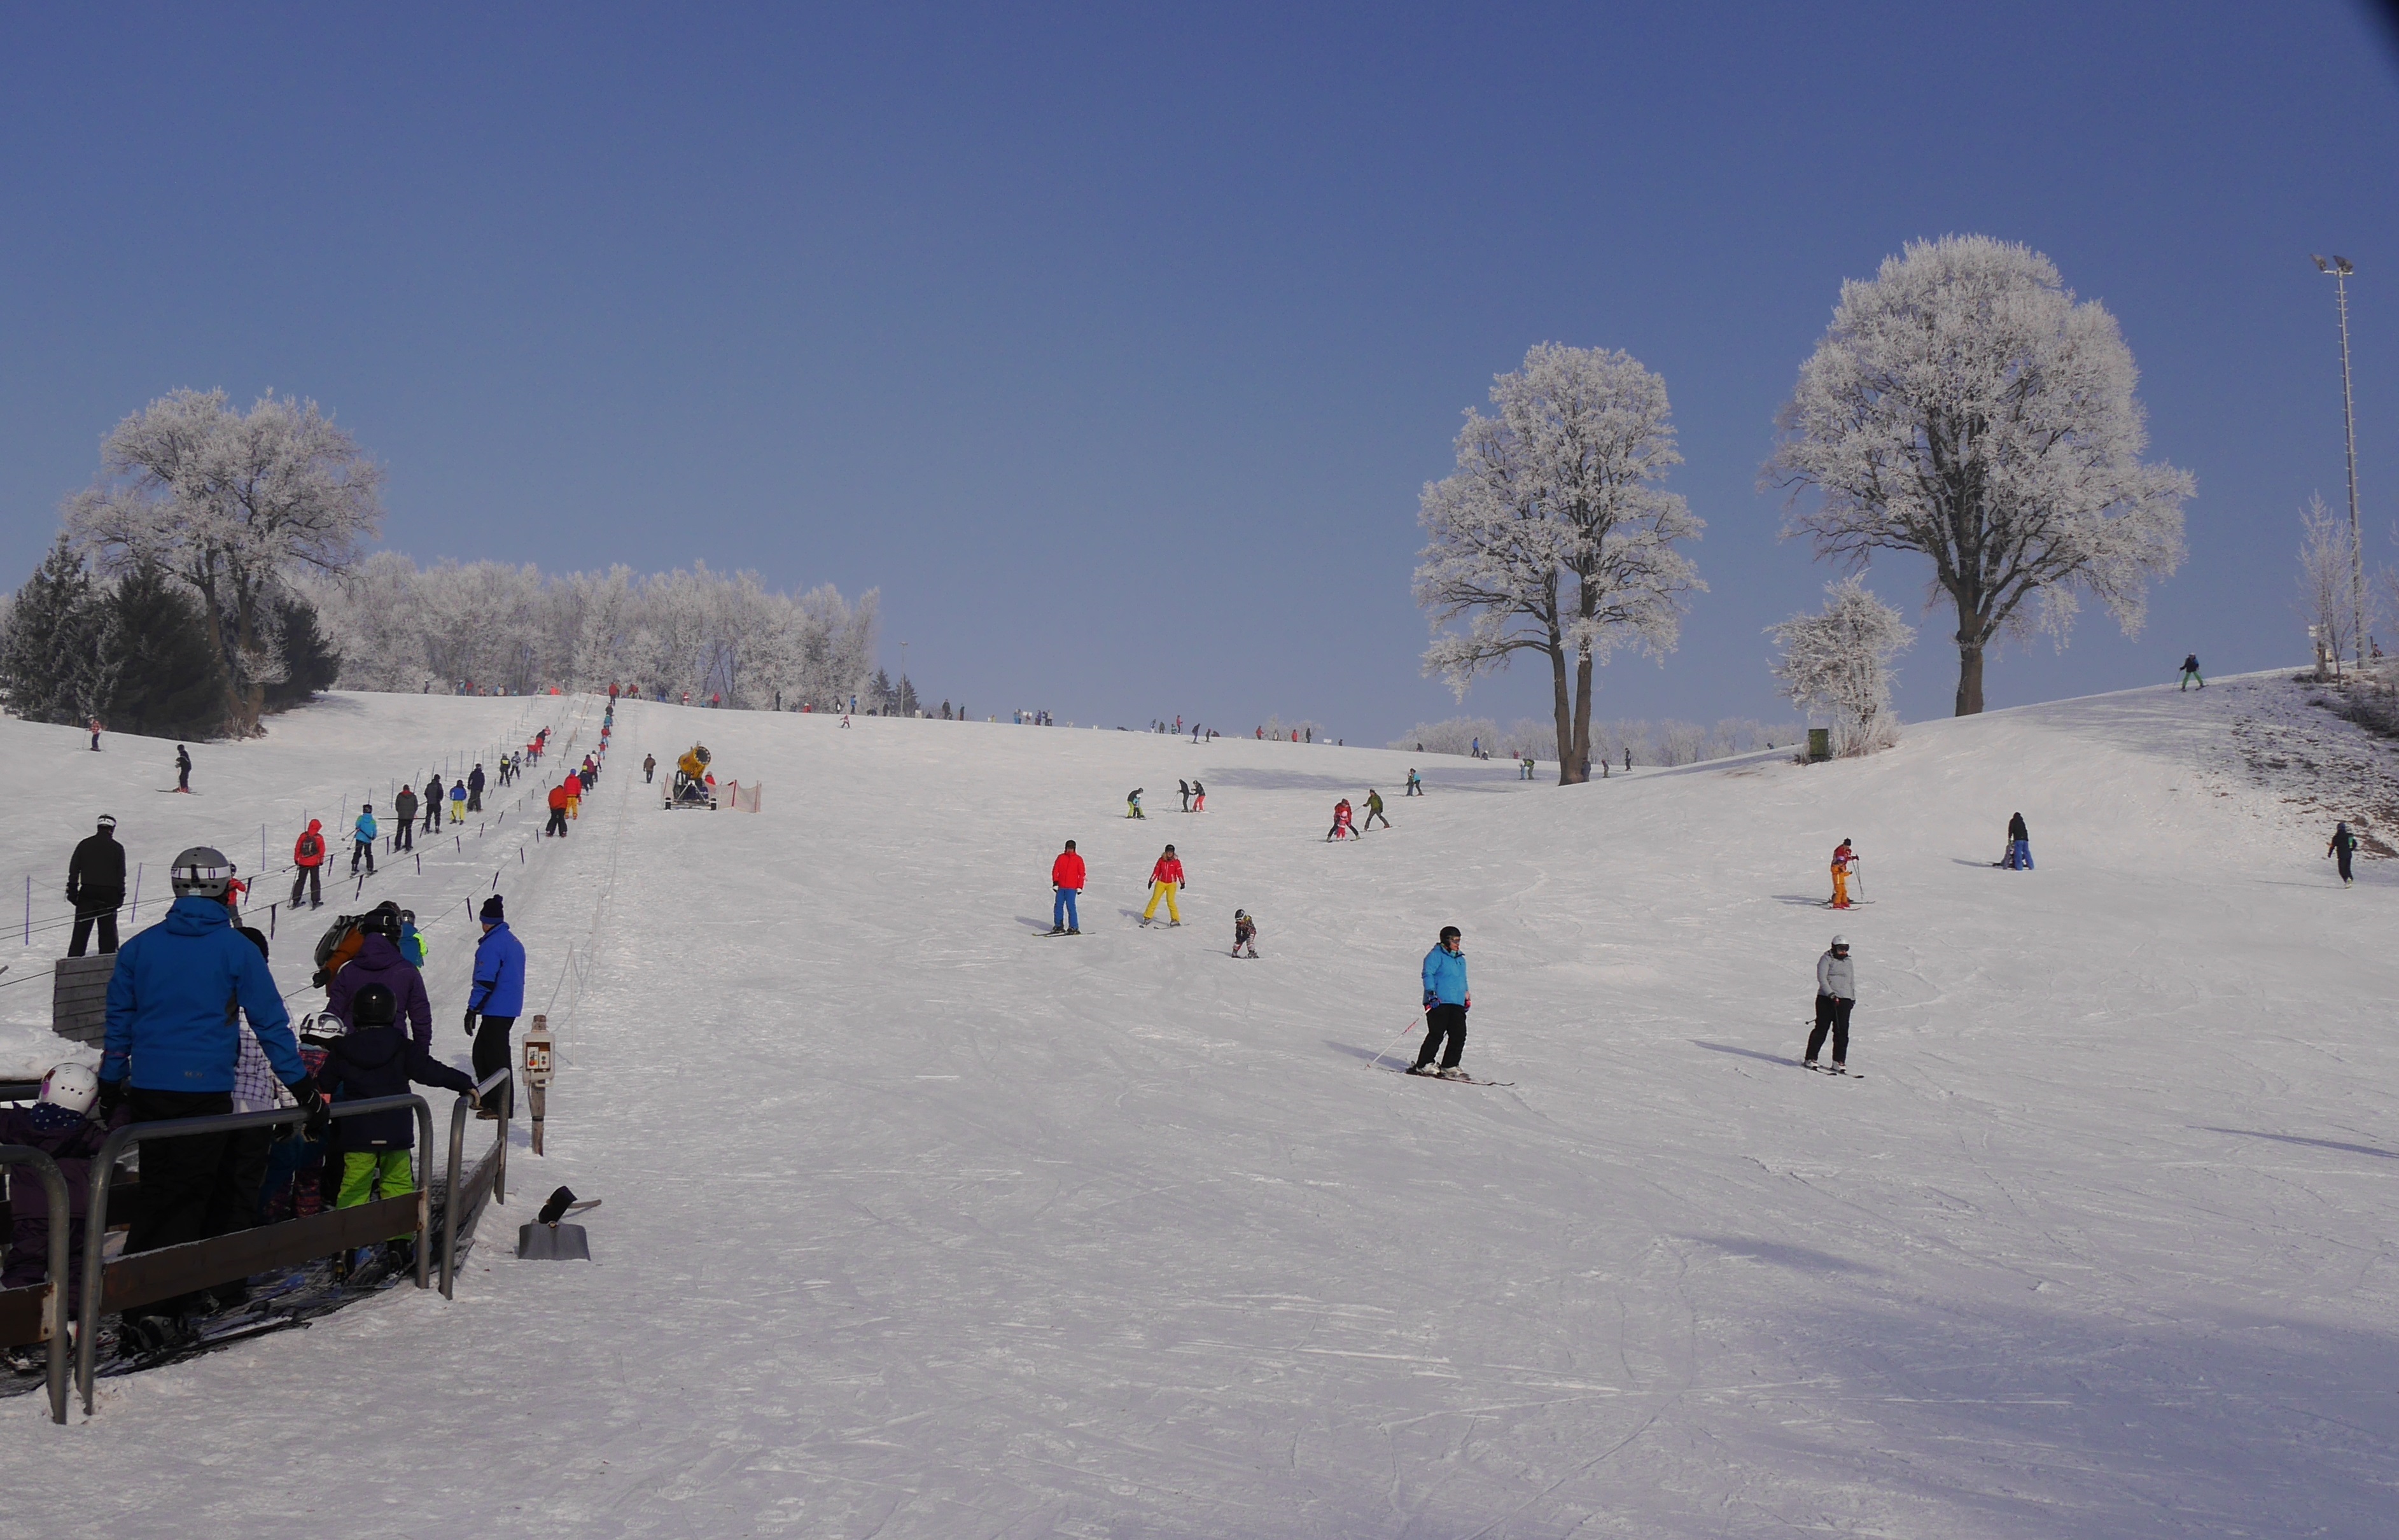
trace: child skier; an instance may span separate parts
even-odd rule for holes
[[[1184,868],[1176,855],[1174,846],[1169,843],[1154,866],[1151,877],[1153,891],[1147,907],[1140,921],[1145,926],[1151,924],[1161,898],[1169,911],[1171,927],[1180,925],[1177,893],[1185,884]]]
[[[2195,681],[2202,691],[2206,687],[2195,653],[2187,655],[2182,668],[2181,691],[2187,691]]]
[[[329,1046],[323,1087],[336,1103],[406,1094],[410,1082],[431,1085],[472,1096],[475,1083],[463,1073],[432,1058],[427,1050],[395,1027],[398,999],[387,986],[370,983],[350,1000],[351,1029]],[[405,1108],[340,1119],[332,1125],[333,1148],[341,1155],[337,1208],[359,1207],[375,1196],[391,1197],[417,1191],[410,1154],[416,1134],[413,1115]],[[395,1244],[390,1259],[396,1267],[402,1260]]]
[[[453,782],[448,790],[451,817],[450,821],[454,825],[462,825],[464,821],[464,813],[468,800],[468,787],[463,780]]]
[[[1236,909],[1234,939],[1231,956],[1241,957],[1246,947],[1246,956],[1255,959],[1258,955],[1254,948],[1256,926],[1254,919],[1243,911]]]
[[[2338,875],[2345,888],[2353,885],[2352,858],[2358,844],[2345,821],[2339,821],[2325,853],[2327,857],[2336,857]]]
[[[1191,812],[1204,812],[1205,790],[1204,785],[1195,777],[1191,782],[1192,796]]]
[[[368,875],[374,874],[374,846],[378,834],[378,828],[370,804],[365,804],[354,823],[353,832],[354,847],[349,870],[353,875],[357,874],[360,860],[364,859]]]
[[[1128,793],[1127,802],[1128,811],[1126,817],[1132,819],[1144,819],[1145,816],[1141,808],[1140,798],[1143,793],[1143,789],[1137,788]]]
[[[1834,893],[1829,906],[1842,911],[1853,906],[1848,893],[1848,881],[1857,862],[1851,841],[1845,837],[1833,854],[1830,868]]]
[[[1351,837],[1350,822],[1353,816],[1351,805],[1345,797],[1337,801],[1334,812],[1334,823],[1326,837],[1327,842]]]
[[[1424,795],[1420,779],[1416,771],[1412,766],[1408,772],[1403,796],[1411,797]]]
[[[31,1108],[0,1108],[0,1143],[29,1145],[51,1155],[65,1181],[70,1219],[69,1257],[79,1258],[84,1245],[90,1159],[98,1153],[112,1126],[89,1119],[100,1088],[96,1074],[88,1066],[70,1061],[54,1066],[42,1080],[38,1101]],[[46,1282],[49,1261],[49,1209],[47,1191],[28,1168],[18,1167],[10,1183],[14,1224],[6,1270],[0,1273],[0,1287],[11,1289]],[[68,1266],[70,1310],[80,1301],[82,1267]],[[120,1109],[113,1122],[126,1122],[130,1112]]]

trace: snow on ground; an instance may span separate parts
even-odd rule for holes
[[[2079,700],[1915,727],[1890,755],[1808,769],[1769,755],[1566,789],[1512,782],[1509,766],[1425,758],[1430,797],[1401,800],[1405,754],[1075,730],[626,709],[609,773],[571,839],[502,878],[540,984],[588,943],[546,1162],[522,1155],[452,1304],[402,1289],[297,1332],[106,1386],[97,1418],[50,1429],[32,1397],[10,1402],[0,1534],[1037,1536],[2377,1535],[2390,1533],[2399,1415],[2392,1247],[2393,875],[2377,861],[2345,892],[2319,856],[2329,824],[2252,780],[2230,738],[2293,686],[2266,677]],[[288,843],[299,804],[510,730],[521,703],[342,696],[251,745],[204,750],[197,807],[171,798],[134,843],[159,853],[222,818]],[[102,802],[147,783],[87,789],[70,736],[0,723],[0,768],[60,794],[0,811],[0,853],[47,872]],[[1467,1064],[1511,1089],[1418,1082],[1371,1066],[1412,1046],[1418,961],[1443,922],[1464,927],[1477,1003]],[[1816,956],[1837,926],[1855,941],[1862,993],[1850,1083],[1796,1070]],[[637,770],[700,736],[766,800],[760,815],[662,813]],[[598,1197],[590,1266],[516,1263],[501,1241],[556,1182]],[[1091,860],[1083,938],[1046,940],[1048,862],[1068,836]],[[1181,930],[1139,930],[1140,878],[1171,839],[1193,879]],[[1820,907],[1831,846],[1857,838],[1870,906],[1837,918]],[[436,937],[436,1011],[454,1058],[465,1055],[457,934]],[[1397,828],[1329,847],[1330,804],[1381,788]],[[2008,814],[2029,820],[2039,871],[1994,871]],[[1259,917],[1261,961],[1227,958],[1234,906]],[[1177,814],[1174,779],[1199,772],[1210,810]]]

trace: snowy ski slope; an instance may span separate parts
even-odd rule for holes
[[[1431,796],[1400,799],[1409,755],[1049,728],[625,709],[609,772],[567,844],[499,871],[541,997],[590,949],[556,996],[568,1048],[545,1163],[522,1157],[450,1305],[404,1289],[286,1336],[106,1386],[99,1417],[59,1431],[11,1400],[0,1535],[1662,1536],[1822,1533],[1913,1536],[2390,1535],[2399,1463],[2393,1255],[2393,874],[2373,860],[2346,892],[2319,856],[2330,823],[2248,774],[2240,751],[2306,715],[2289,684],[2266,677],[2130,693],[1918,726],[1888,756],[1806,769],[1769,755],[1562,790],[1455,759],[1421,759]],[[200,750],[202,800],[153,796],[162,748],[0,723],[0,771],[57,794],[0,807],[0,858],[47,874],[102,809],[153,866],[221,818],[236,858],[264,818],[284,854],[300,808],[512,730],[523,703],[347,696],[278,723],[264,743]],[[1476,1004],[1466,1064],[1512,1089],[1420,1083],[1370,1065],[1411,1048],[1418,960],[1443,922],[1464,927]],[[1861,989],[1851,1083],[1796,1070],[1815,958],[1836,927],[1854,941]],[[724,776],[766,784],[761,815],[661,813],[637,770],[699,736]],[[592,1266],[515,1263],[506,1240],[555,1182],[594,1196]],[[1080,939],[1047,939],[1049,861],[1072,836],[1091,865]],[[1137,929],[1143,874],[1169,839],[1191,872],[1183,929]],[[463,928],[434,932],[438,1043],[462,1063]],[[500,863],[465,854],[390,891],[461,903]],[[1331,803],[1373,785],[1398,828],[1328,847]],[[1858,840],[1869,908],[1829,915],[1825,859],[1841,836]],[[0,988],[7,1052],[38,1060],[47,1002]],[[2038,872],[1993,871],[2009,813],[2030,821]],[[1227,958],[1235,906],[1259,918],[1261,961]],[[1210,811],[1176,814],[1175,777],[1198,772]]]

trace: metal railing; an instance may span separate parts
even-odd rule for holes
[[[47,1277],[38,1309],[37,1336],[28,1339],[14,1308],[0,1312],[0,1340],[13,1344],[32,1339],[46,1343],[47,1388],[52,1422],[62,1425],[66,1419],[67,1390],[66,1309],[70,1242],[70,1194],[61,1169],[47,1153],[28,1145],[0,1145],[0,1167],[30,1167],[41,1182],[48,1204],[48,1253]],[[31,1288],[0,1293],[0,1301],[34,1292]]]
[[[102,1267],[112,1173],[125,1149],[141,1141],[305,1123],[307,1114],[296,1108],[131,1123],[115,1129],[92,1161],[76,1352],[77,1383],[87,1416],[93,1412],[98,1321],[104,1309],[119,1311],[386,1236],[401,1205],[413,1211],[418,1288],[428,1285],[426,1240],[429,1227],[429,1183],[424,1179],[433,1148],[431,1114],[422,1096],[402,1095],[332,1104],[332,1119],[413,1108],[419,1127],[417,1180],[415,1193],[222,1236],[122,1256]]]
[[[463,1221],[470,1224],[487,1191],[499,1202],[506,1203],[506,1173],[512,1097],[504,1099],[497,1118],[497,1135],[494,1147],[478,1161],[473,1171],[461,1178],[466,1118],[469,1112],[478,1109],[480,1099],[508,1081],[512,1067],[504,1065],[478,1084],[472,1095],[461,1093],[454,1105],[450,1120],[442,1231],[440,1292],[445,1300],[453,1299],[457,1258],[457,1236]]]

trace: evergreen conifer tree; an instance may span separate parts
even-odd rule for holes
[[[110,682],[101,662],[100,634],[105,624],[105,597],[98,594],[83,561],[61,534],[36,572],[18,592],[0,645],[0,688],[7,691],[11,710],[25,721],[78,724],[102,706]]]
[[[99,650],[114,678],[99,713],[114,730],[164,737],[214,737],[226,726],[226,683],[222,662],[209,638],[204,616],[196,600],[154,563],[136,565],[103,601],[105,626]]]
[[[305,704],[315,692],[332,687],[340,672],[342,657],[319,627],[314,606],[295,596],[278,601],[276,619],[281,635],[285,679],[265,688],[264,709],[272,712]]]

